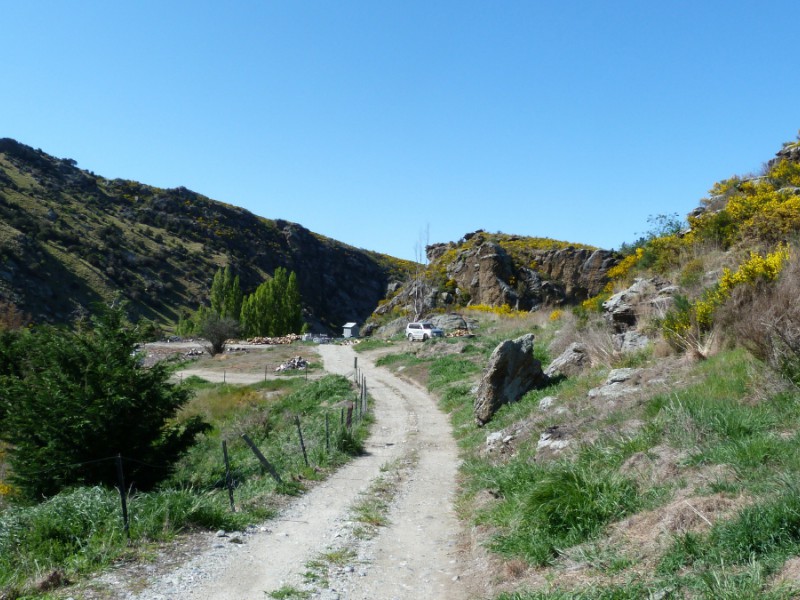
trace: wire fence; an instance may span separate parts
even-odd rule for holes
[[[126,535],[130,540],[130,522],[128,506],[131,495],[126,483],[126,464],[132,464],[155,470],[174,471],[174,464],[155,464],[119,453],[114,455],[83,461],[50,466],[44,469],[26,472],[28,476],[49,475],[55,472],[68,473],[87,466],[105,463],[113,464],[116,472],[116,487],[119,491],[121,520]],[[324,418],[325,454],[331,454],[331,437],[336,427],[351,432],[354,424],[360,422],[368,414],[369,408],[366,377],[358,367],[356,357],[353,374],[353,382],[358,391],[356,398],[339,408],[338,423],[332,423],[331,417],[336,413],[330,410],[325,411]],[[284,481],[275,465],[267,459],[259,446],[244,432],[240,437],[256,458],[262,470],[271,476],[279,487],[284,485]],[[227,490],[231,511],[236,513],[234,493],[237,484],[231,464],[228,441],[222,440],[222,460],[224,471],[224,485]],[[303,425],[299,415],[295,415],[294,422],[297,435],[297,449],[302,455],[305,467],[311,467],[303,431]]]

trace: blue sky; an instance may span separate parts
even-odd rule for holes
[[[648,230],[648,216],[690,212],[717,179],[755,171],[800,130],[800,77],[795,48],[800,2],[688,1],[314,1],[84,1],[0,0],[5,53],[0,65],[0,136],[13,138],[109,178],[122,177],[161,187],[184,187],[270,218],[282,218],[357,247],[413,259],[421,238],[433,243],[455,240],[475,229],[553,238],[612,248]]]

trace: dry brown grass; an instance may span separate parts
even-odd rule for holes
[[[721,328],[732,333],[732,342],[743,345],[757,357],[796,385],[800,385],[800,301],[800,255],[794,250],[777,283],[771,285],[764,283],[755,287],[741,286],[735,290],[730,301],[720,309],[717,317]]]

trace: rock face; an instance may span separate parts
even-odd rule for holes
[[[546,305],[556,305],[583,300],[598,293],[607,282],[605,272],[616,263],[615,255],[607,251],[571,247],[555,250],[531,250],[526,253],[526,264],[520,264],[520,256],[515,257],[500,243],[487,240],[457,253],[452,263],[443,266],[449,279],[455,283],[460,294],[468,294],[472,303],[496,306],[505,304],[520,310],[530,310]]]
[[[405,286],[389,301],[376,310],[376,314],[387,314],[394,310],[425,314],[437,309],[479,304],[493,306],[507,305],[517,310],[535,310],[543,307],[577,303],[599,293],[607,283],[607,271],[618,262],[618,254],[609,251],[572,246],[550,240],[477,231],[466,235],[461,241],[428,246],[426,250],[430,264],[426,276]],[[423,306],[418,306],[420,299],[424,299]]]
[[[518,400],[529,391],[546,384],[549,380],[542,371],[540,362],[533,358],[534,334],[527,334],[514,340],[507,340],[498,345],[491,355],[488,366],[479,384],[474,405],[474,412],[477,423],[481,426],[488,422],[501,406]]]
[[[674,304],[673,295],[678,291],[676,287],[657,277],[647,279],[637,278],[629,288],[615,294],[603,303],[605,317],[615,332],[613,337],[615,350],[625,353],[633,352],[646,348],[650,342],[647,336],[636,330],[646,318],[655,315],[662,315]]]

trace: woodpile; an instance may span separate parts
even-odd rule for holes
[[[447,333],[445,337],[473,337],[474,335],[470,330],[466,329],[456,329]]]
[[[259,337],[249,338],[246,342],[253,344],[275,345],[288,344],[301,340],[302,336],[298,334],[288,334],[288,335],[276,337]]]

